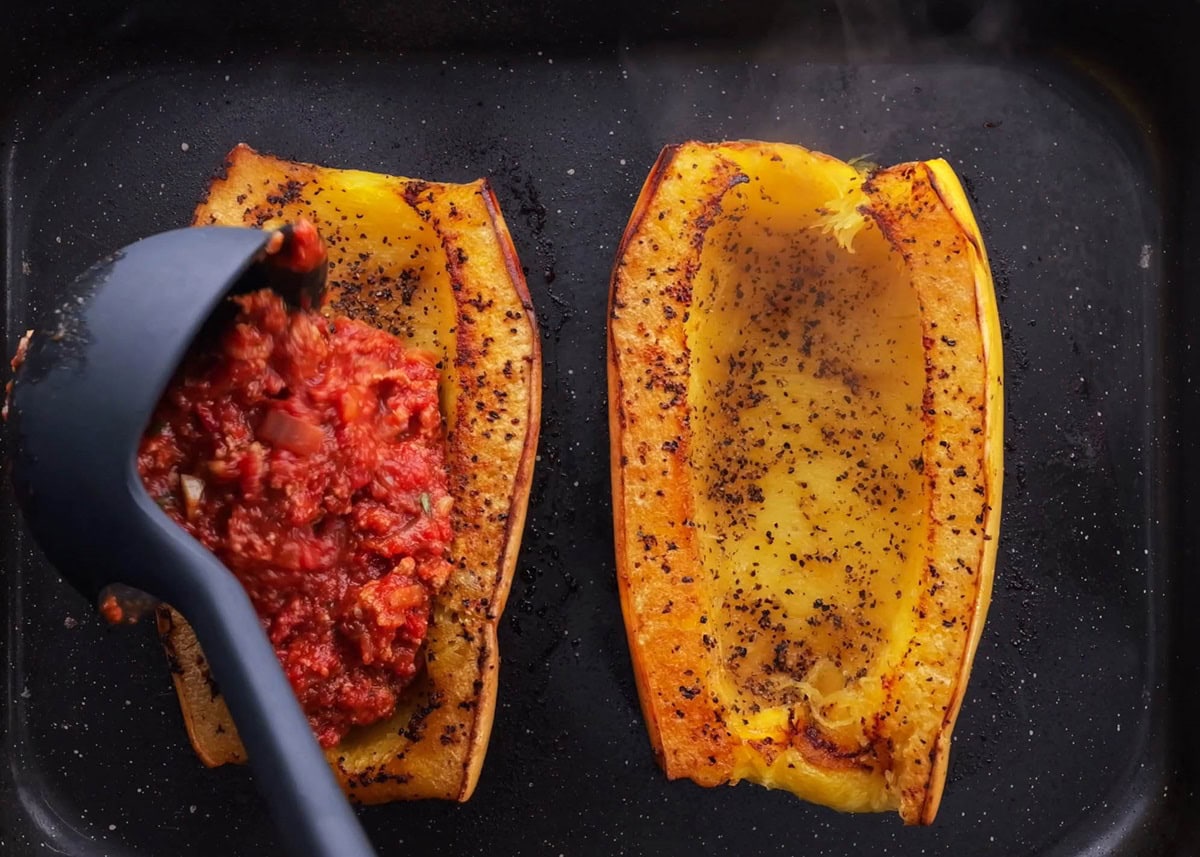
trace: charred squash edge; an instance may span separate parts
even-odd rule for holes
[[[506,223],[489,181],[484,178],[481,182],[481,194],[491,220],[509,276],[521,300],[531,331],[532,350],[530,354],[529,405],[526,416],[528,431],[509,501],[504,550],[501,557],[500,578],[489,602],[485,629],[486,639],[480,657],[482,661],[480,672],[483,677],[499,670],[498,624],[506,605],[514,576],[531,493],[533,472],[540,432],[542,384],[542,368],[540,335],[527,283]],[[462,803],[468,800],[476,788],[490,740],[499,688],[498,680],[484,682],[469,745],[464,782],[457,800]],[[457,268],[457,263],[446,246],[447,258]]]

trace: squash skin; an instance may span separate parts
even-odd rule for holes
[[[876,171],[868,179],[841,161],[794,146],[748,142],[689,143],[664,148],[643,189],[617,254],[610,294],[608,383],[618,583],[640,700],[650,739],[668,778],[689,778],[706,787],[744,778],[846,811],[898,810],[906,823],[931,823],[939,807],[951,737],[991,595],[1002,484],[1002,360],[998,316],[984,247],[960,184],[944,161],[919,162]],[[853,571],[868,580],[870,608],[842,611],[850,631],[779,632],[827,593],[831,572],[767,571],[743,579],[732,596],[729,577],[740,567],[734,558],[740,543],[768,553],[780,541],[807,539],[783,526],[764,539],[724,530],[714,509],[732,520],[773,504],[801,504],[782,479],[765,477],[737,501],[713,501],[713,494],[737,486],[739,475],[713,479],[713,467],[749,471],[769,458],[738,445],[741,434],[772,447],[772,457],[796,455],[782,446],[803,432],[776,428],[754,433],[770,418],[771,388],[750,388],[744,373],[706,368],[734,358],[712,341],[744,335],[749,353],[764,344],[753,339],[760,314],[740,316],[737,301],[791,301],[785,290],[755,292],[750,264],[778,261],[781,249],[830,235],[816,259],[842,257],[878,281],[856,315],[853,289],[834,283],[817,302],[836,308],[778,311],[789,327],[771,353],[799,361],[806,347],[819,368],[790,375],[791,390],[810,394],[820,411],[841,378],[847,411],[861,410],[881,438],[890,431],[906,439],[884,453],[888,441],[863,443],[854,452],[860,466],[892,453],[892,474],[859,487],[911,487],[916,479],[920,504],[909,493],[912,526],[899,526],[885,508],[869,527],[909,531],[912,542],[893,614],[870,612],[880,602],[886,575]],[[914,387],[904,408],[882,380],[878,390],[862,359],[852,374],[847,367],[857,351],[820,339],[840,311],[844,331],[872,331],[870,314],[904,296],[906,321],[875,326],[895,331]],[[782,674],[791,644],[836,643],[840,637],[870,649],[845,691],[829,692],[856,723],[831,726],[814,712],[811,670],[801,682]],[[741,597],[741,586],[766,588],[775,600],[761,632],[720,611]],[[756,645],[775,644],[775,659],[748,671],[733,663]],[[797,280],[833,269],[836,262],[808,261],[787,274]],[[736,296],[724,308],[730,320],[701,318],[723,291]],[[821,456],[851,449],[815,448],[814,484],[821,481]],[[895,398],[891,413],[871,414],[872,402]],[[737,400],[722,398],[745,387],[753,396]],[[764,233],[798,230],[791,241]]]
[[[193,217],[193,224],[272,226],[304,216],[316,224],[328,246],[330,265],[326,309],[389,329],[411,344],[440,354],[442,411],[447,429],[447,462],[454,501],[453,574],[436,600],[424,650],[425,668],[403,695],[392,718],[355,730],[326,754],[346,793],[363,804],[424,797],[467,801],[478,782],[492,726],[500,663],[496,632],[513,576],[526,514],[540,424],[541,370],[540,343],[530,296],[504,220],[486,179],[463,185],[434,183],[287,161],[258,153],[241,143],[228,154],[225,174],[213,181]],[[245,753],[190,627],[179,613],[165,606],[157,616],[190,738],[203,763],[210,766],[245,761]]]

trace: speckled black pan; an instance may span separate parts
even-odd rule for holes
[[[443,180],[491,177],[526,268],[545,339],[545,426],[523,554],[501,635],[504,663],[495,732],[479,789],[469,804],[391,804],[362,812],[380,854],[599,855],[1103,855],[1200,855],[1200,797],[1195,793],[1200,705],[1200,581],[1195,564],[1200,511],[1188,486],[1200,483],[1200,239],[1200,100],[1195,61],[1200,9],[1190,2],[894,2],[762,3],[552,2],[185,4],[91,2],[5,5],[0,41],[0,170],[7,353],[26,327],[50,325],[70,277],[107,252],[146,234],[182,224],[227,150],[239,140],[286,157]],[[1004,325],[1007,366],[1007,482],[995,597],[956,737],[947,794],[934,828],[904,830],[895,816],[844,816],[751,786],[710,790],[665,781],[653,761],[637,705],[613,576],[604,382],[605,301],[612,255],[643,179],[664,142],[740,137],[793,141],[846,158],[869,153],[878,162],[945,156],[965,180],[992,256]],[[43,567],[6,496],[2,514],[4,715],[0,745],[0,854],[251,856],[277,852],[273,832],[246,769],[204,770],[191,751],[152,628],[106,630],[89,606]]]

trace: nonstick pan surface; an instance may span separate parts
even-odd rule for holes
[[[986,3],[843,4],[797,8],[784,4],[458,4],[434,8],[346,2],[254,9],[224,2],[177,9],[97,2],[17,11],[3,36],[0,97],[6,354],[24,329],[49,326],[74,274],[123,243],[182,224],[235,142],[290,158],[438,180],[491,179],[523,262],[542,329],[545,367],[543,438],[519,569],[501,629],[502,677],[495,729],[479,789],[466,806],[427,802],[364,808],[362,816],[381,854],[640,855],[1154,855],[1200,853],[1200,802],[1194,792],[1196,688],[1195,512],[1187,489],[1197,471],[1189,420],[1196,412],[1196,267],[1195,74],[1184,34],[1198,22],[1191,6]],[[613,254],[642,182],[662,145],[687,139],[772,139],[886,163],[945,156],[965,182],[993,259],[1007,362],[1006,487],[995,596],[954,743],[947,795],[932,829],[904,829],[895,816],[845,816],[749,785],[708,790],[665,779],[654,762],[639,713],[614,580],[604,362],[606,297]],[[0,786],[0,852],[15,855],[261,855],[279,848],[246,768],[204,769],[190,750],[165,662],[150,626],[111,629],[47,567],[21,526],[9,493],[3,510],[4,724]]]

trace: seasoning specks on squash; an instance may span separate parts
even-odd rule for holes
[[[870,172],[797,147],[747,142],[667,147],[646,183],[618,254],[611,292],[609,368],[614,497],[619,583],[639,690],[652,741],[668,774],[710,785],[746,778],[846,810],[898,809],[907,822],[930,822],[940,797],[950,733],[986,609],[994,560],[1000,478],[1000,357],[994,298],[978,232],[953,174],[939,161]]]

